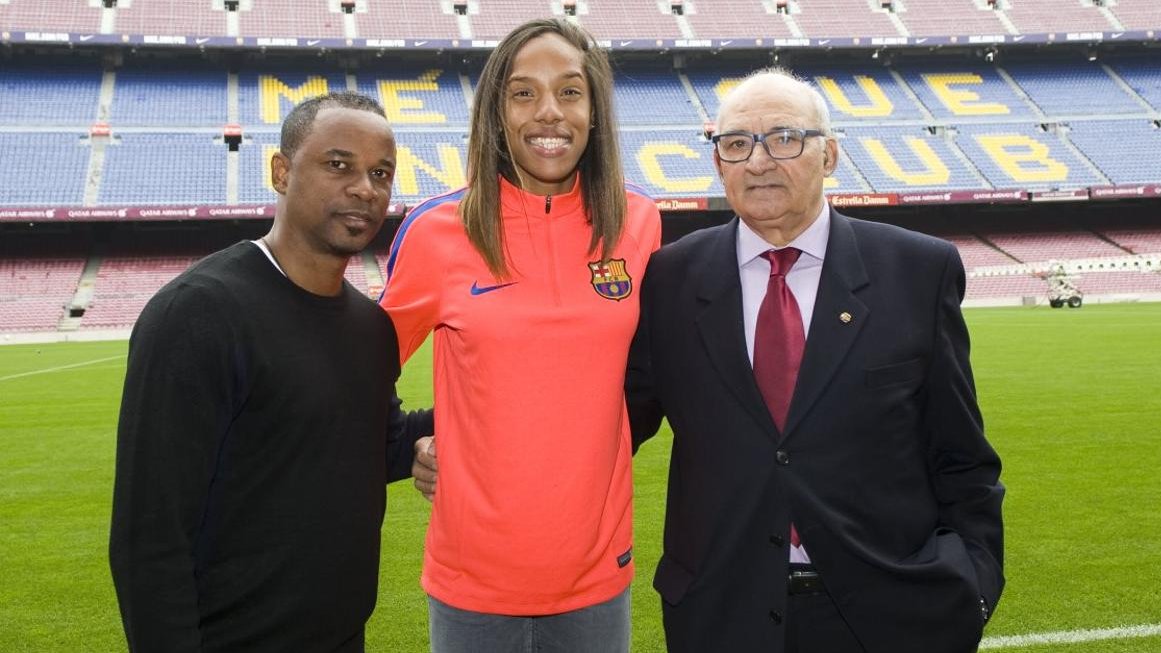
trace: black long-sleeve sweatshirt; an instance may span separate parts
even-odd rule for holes
[[[414,440],[433,431],[432,411],[401,413],[394,385],[400,370],[395,330],[385,312],[345,283],[339,297],[320,297],[301,289],[280,273],[256,246],[244,241],[204,259],[164,287],[146,306],[132,334],[119,426],[110,552],[113,577],[131,650],[140,652],[231,651],[362,651],[364,626],[375,604],[386,483],[409,475]]]

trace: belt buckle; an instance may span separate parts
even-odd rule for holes
[[[788,581],[788,595],[817,594],[825,591],[820,575],[816,571],[798,570],[793,570],[789,572]]]

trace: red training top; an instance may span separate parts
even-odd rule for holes
[[[501,179],[503,238],[512,277],[497,281],[469,242],[457,208],[465,190],[433,198],[415,208],[400,227],[390,252],[385,290],[380,302],[394,320],[404,362],[434,330],[434,387],[439,478],[426,542],[422,585],[430,595],[456,608],[511,616],[553,614],[595,605],[621,593],[632,580],[631,443],[623,392],[627,353],[638,320],[640,284],[649,258],[660,242],[660,217],[653,200],[627,184],[628,211],[623,236],[607,261],[588,251],[592,231],[583,208],[579,180],[568,194],[546,197],[529,194]]]

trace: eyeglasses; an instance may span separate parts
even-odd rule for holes
[[[728,132],[714,135],[711,139],[715,146],[721,161],[733,163],[747,161],[752,155],[756,144],[761,142],[766,152],[772,159],[781,160],[797,158],[804,152],[806,138],[825,135],[822,131],[813,129],[780,128],[764,134],[741,132]]]

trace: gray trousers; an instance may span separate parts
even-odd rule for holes
[[[432,653],[628,653],[630,644],[630,589],[606,602],[561,614],[529,617],[500,615],[460,610],[429,596],[429,627]]]

